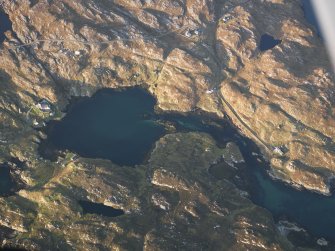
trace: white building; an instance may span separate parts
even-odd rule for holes
[[[38,108],[42,111],[45,112],[49,112],[51,111],[51,107],[50,103],[46,100],[43,100],[39,102],[36,106]]]
[[[275,154],[282,156],[284,155],[284,153],[281,149],[280,147],[274,147],[273,152]]]

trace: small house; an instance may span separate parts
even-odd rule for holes
[[[41,111],[46,112],[50,112],[51,110],[51,105],[48,101],[44,99],[44,100],[41,101],[36,105],[38,109],[39,108]]]
[[[226,23],[233,18],[232,17],[232,16],[228,14],[224,16],[223,15],[222,20],[225,24]]]
[[[197,28],[199,29],[196,29],[193,31],[194,35],[199,36],[201,33],[202,32],[201,29]]]
[[[193,35],[192,34],[190,30],[188,30],[185,32],[185,36],[189,38]]]
[[[36,126],[40,125],[39,124],[39,123],[35,118],[33,121],[33,125]]]
[[[279,147],[274,147],[273,152],[273,153],[278,155],[283,156],[284,154],[283,150]]]

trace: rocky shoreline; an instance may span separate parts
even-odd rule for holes
[[[211,113],[221,118],[227,116],[242,133],[256,142],[270,162],[275,177],[293,184],[328,195],[330,191],[328,177],[334,175],[335,163],[335,122],[334,77],[322,42],[306,21],[298,0],[236,1],[140,1],[35,1],[24,0],[20,1],[0,1],[1,7],[9,16],[13,30],[5,32],[6,38],[0,48],[0,131],[0,163],[6,163],[13,157],[25,163],[25,169],[18,174],[27,188],[8,198],[1,198],[2,214],[6,219],[0,219],[1,225],[20,232],[15,239],[3,243],[35,250],[50,246],[68,249],[79,247],[89,250],[100,245],[105,248],[142,247],[147,250],[177,248],[193,249],[201,247],[210,240],[214,248],[266,250],[289,250],[294,246],[278,233],[270,214],[242,197],[233,185],[225,181],[217,182],[213,193],[212,181],[199,176],[189,177],[184,174],[195,165],[178,155],[175,162],[160,151],[160,147],[176,151],[180,144],[176,139],[185,137],[185,145],[200,144],[197,157],[204,165],[197,167],[200,173],[213,159],[202,160],[205,141],[220,155],[220,151],[206,135],[190,134],[163,136],[152,153],[150,166],[133,174],[108,162],[84,159],[61,166],[55,162],[39,159],[38,144],[44,133],[34,130],[33,121],[45,121],[50,118],[33,107],[42,99],[47,99],[59,112],[65,108],[71,96],[90,96],[100,89],[145,85],[157,99],[159,109],[186,113],[195,110]],[[115,222],[96,216],[82,216],[76,201],[82,199],[104,204],[114,192],[120,207],[136,214]],[[262,34],[268,34],[282,41],[279,45],[263,52],[258,49]],[[96,229],[105,229],[109,234],[103,240]],[[152,177],[151,185],[145,184],[145,176]],[[219,227],[210,225],[215,221],[223,222]],[[157,213],[149,202],[160,208]],[[85,241],[78,233],[88,235]],[[222,235],[227,246],[222,247]],[[138,185],[127,184],[130,179]],[[163,208],[171,208],[165,215]],[[203,236],[204,240],[198,240],[195,236]],[[149,216],[144,218],[144,207]],[[184,227],[193,224],[189,231]],[[157,224],[167,225],[157,229]],[[212,229],[207,234],[202,229]],[[181,170],[175,169],[176,161]],[[163,168],[162,163],[171,163]],[[134,223],[139,229],[131,228]],[[189,159],[194,158],[190,151]],[[227,230],[227,224],[233,227]],[[110,181],[103,178],[107,175]]]

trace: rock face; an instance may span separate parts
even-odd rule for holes
[[[50,119],[50,115],[39,112],[35,105],[42,98],[52,102],[56,109],[55,117],[59,117],[70,96],[87,96],[101,88],[143,85],[157,98],[159,108],[166,111],[186,112],[198,109],[221,116],[227,115],[244,134],[257,142],[271,162],[273,176],[291,183],[329,195],[328,178],[333,175],[335,167],[335,92],[334,76],[330,71],[330,67],[324,47],[314,31],[305,21],[298,0],[213,1],[205,0],[96,1],[92,0],[23,0],[19,1],[0,1],[1,7],[9,16],[14,30],[8,32],[0,50],[0,162],[5,162],[14,157],[25,163],[26,169],[19,175],[31,189],[23,190],[14,198],[1,200],[2,208],[18,204],[18,212],[9,209],[14,216],[12,227],[9,223],[12,216],[1,220],[0,224],[20,233],[9,243],[31,249],[42,249],[56,247],[60,249],[95,248],[122,249],[143,247],[147,250],[190,249],[273,250],[288,249],[287,243],[279,238],[270,215],[241,196],[230,183],[213,184],[205,174],[212,157],[202,156],[202,144],[214,144],[205,135],[201,140],[198,135],[172,135],[161,139],[151,157],[149,164],[134,173],[108,163],[81,159],[78,164],[52,162],[39,159],[37,148],[39,138],[45,136],[32,128],[33,124]],[[82,216],[77,202],[81,198],[123,209],[129,213],[121,220],[112,221],[96,216]],[[198,152],[190,152],[175,159],[165,154],[185,145],[174,142],[179,137],[199,145]],[[258,49],[262,34],[268,34],[283,42],[269,50],[262,52]],[[151,185],[145,183],[149,176]],[[186,224],[192,225],[187,231]]]

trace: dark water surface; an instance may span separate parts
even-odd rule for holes
[[[6,164],[1,164],[0,167],[0,196],[8,196],[14,193],[16,189],[16,183],[12,178],[10,172],[10,167]]]
[[[5,40],[5,36],[4,33],[9,30],[12,30],[12,25],[10,20],[7,14],[3,12],[0,9],[0,44]]]
[[[155,100],[143,90],[138,88],[131,88],[123,91],[117,91],[108,89],[99,91],[91,98],[85,98],[71,106],[65,118],[59,122],[53,122],[49,123],[47,135],[48,145],[52,144],[61,149],[68,149],[86,157],[97,158],[105,158],[122,165],[128,165],[140,163],[150,151],[154,142],[166,133],[166,129],[160,121],[173,123],[178,131],[196,131],[210,133],[217,141],[219,146],[223,146],[227,141],[234,141],[239,147],[245,159],[249,177],[252,181],[251,198],[256,204],[268,209],[276,219],[284,217],[303,226],[315,237],[325,237],[335,242],[335,197],[327,197],[306,191],[298,191],[280,182],[272,180],[266,173],[266,169],[270,166],[265,162],[259,162],[252,152],[260,152],[252,141],[241,136],[238,132],[229,122],[194,114],[183,115],[179,114],[155,114],[154,110]],[[100,211],[101,207],[84,202],[83,207],[87,212]]]
[[[268,34],[263,34],[261,37],[259,48],[261,51],[265,51],[273,48],[282,42],[281,41],[281,40],[275,38]]]
[[[312,235],[319,237],[324,237],[329,240],[335,241],[335,200],[334,196],[330,197],[327,197],[309,192],[296,190],[284,185],[280,182],[276,182],[272,180],[267,176],[256,169],[255,173],[259,186],[255,188],[257,192],[254,195],[254,202],[268,209],[273,215],[276,220],[282,217],[286,218],[291,221],[296,222],[301,226],[308,230]]]
[[[260,163],[252,154],[252,151],[256,152],[256,146],[250,141],[248,139],[247,147],[241,147],[241,143],[239,145],[246,162],[250,175],[255,180],[252,184],[251,198],[254,203],[263,207],[269,210],[276,220],[283,219],[298,223],[302,227],[315,237],[324,237],[331,241],[335,241],[335,196],[328,197],[305,190],[299,191],[280,181],[271,179],[266,171],[269,167],[267,162]]]
[[[144,91],[138,88],[133,88],[123,92],[110,89],[99,91],[90,98],[84,98],[79,102],[71,106],[70,110],[62,121],[52,123],[48,138],[57,149],[68,149],[79,154],[84,157],[108,159],[119,165],[131,165],[140,164],[150,150],[153,143],[161,137],[165,132],[165,127],[150,118],[154,113],[154,106],[155,102],[154,98]]]
[[[79,205],[82,207],[84,215],[85,214],[96,214],[108,217],[116,217],[120,216],[124,214],[124,211],[120,209],[116,209],[109,206],[106,206],[102,204],[89,202],[90,201],[78,201]]]

